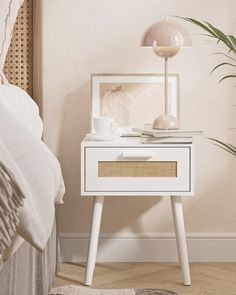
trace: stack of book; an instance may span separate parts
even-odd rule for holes
[[[136,132],[140,134],[141,134],[141,142],[145,144],[166,143],[191,143],[193,142],[193,138],[194,136],[198,136],[202,134],[202,131],[182,130],[181,129],[175,130],[161,130],[153,129],[150,127],[139,127],[135,128],[132,128],[132,131]]]

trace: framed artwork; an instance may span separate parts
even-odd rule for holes
[[[133,127],[138,127],[152,124],[152,123],[157,116],[164,113],[164,75],[160,74],[91,74],[92,115],[91,118],[99,116],[113,117],[118,126],[118,132],[122,135],[128,135],[133,133],[132,130]],[[168,79],[168,87],[170,102],[169,110],[171,114],[179,119],[179,75],[175,74],[169,74]],[[93,131],[93,122],[90,130]]]

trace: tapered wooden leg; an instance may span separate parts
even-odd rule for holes
[[[104,198],[103,196],[95,196],[94,199],[93,210],[91,226],[90,233],[89,247],[88,250],[87,263],[85,279],[85,285],[92,285],[93,276],[96,260],[98,244],[100,228],[102,213],[103,208]]]
[[[183,211],[181,197],[179,196],[171,196],[172,211],[174,222],[176,238],[180,266],[181,266],[184,284],[185,285],[191,285],[191,281],[189,265],[187,246],[185,233],[185,229]]]

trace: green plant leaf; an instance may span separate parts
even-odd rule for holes
[[[232,148],[235,152],[236,154],[236,147],[231,144],[228,144],[228,146]]]
[[[219,39],[217,34],[209,27],[207,23],[202,22],[198,21],[195,20],[190,18],[189,21],[198,26],[212,35],[212,37],[217,38],[215,39]]]
[[[235,49],[236,49],[236,38],[232,35],[228,35],[228,37],[230,40]]]
[[[200,35],[212,38],[216,39],[214,38],[216,37],[209,34],[205,34],[204,33],[200,34]]]
[[[206,25],[202,22],[199,21],[192,18],[186,17],[178,17],[189,22],[196,25],[209,33],[216,38],[218,38],[217,35],[215,35],[214,31],[213,31]]]
[[[217,52],[212,55],[222,55],[226,57],[235,62],[236,62],[236,59],[235,59],[228,55],[222,52]]]
[[[216,144],[213,145],[218,146],[216,147],[220,148],[225,151],[233,155],[234,156],[236,156],[236,153],[232,152],[229,150],[225,148],[220,145]]]
[[[208,22],[204,22],[214,33],[215,36],[217,36],[218,40],[224,43],[230,50],[235,51],[235,48],[231,41],[230,37],[229,37],[225,34],[219,29],[215,27]]]
[[[236,65],[231,63],[226,62],[222,62],[224,63],[221,63],[213,68],[210,74],[211,74],[218,68],[222,66],[229,65],[227,66],[235,67],[236,69]]]
[[[206,36],[215,38],[217,39],[217,43],[222,42],[228,49],[228,54],[223,53],[221,52],[215,54],[220,54],[226,57],[232,61],[236,63],[236,60],[229,55],[232,54],[236,55],[236,38],[232,35],[228,35],[210,23],[206,21],[199,21],[195,19],[187,17],[178,17],[193,24],[197,26],[206,31]],[[232,67],[236,67],[236,64],[231,63],[227,62],[223,62],[215,66],[211,72],[211,74],[217,69],[222,66],[228,65],[228,66]],[[234,72],[233,74],[229,74],[225,76],[220,79],[219,83],[226,79],[231,78],[236,78],[236,74]]]
[[[227,75],[220,79],[218,83],[219,83],[226,79],[231,78],[236,78],[236,74],[229,74],[231,75]]]
[[[178,17],[193,24],[201,28],[210,34],[210,36],[216,38],[218,43],[221,42],[222,42],[229,48],[229,52],[233,51],[234,52],[236,53],[236,41],[235,37],[231,35],[227,35],[217,28],[208,22],[206,21],[199,21],[195,19],[187,17]]]
[[[224,150],[234,155],[235,157],[236,155],[236,147],[230,144],[225,143],[217,139],[211,138],[208,139],[214,142],[214,146],[215,145]]]

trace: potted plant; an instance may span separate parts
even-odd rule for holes
[[[191,18],[187,17],[181,18],[199,27],[205,31],[203,35],[213,39],[216,43],[224,46],[225,50],[224,52],[220,51],[215,53],[217,55],[221,55],[225,60],[217,65],[212,69],[211,74],[215,71],[221,67],[229,68],[232,70],[236,68],[236,37],[232,35],[228,35],[223,32],[219,29],[214,26],[210,23],[206,21],[201,21]],[[230,153],[236,156],[236,147],[228,143],[225,143],[221,141],[216,139],[210,138],[216,145]],[[228,73],[222,77],[219,81],[219,83],[226,79],[236,79],[236,73]]]

